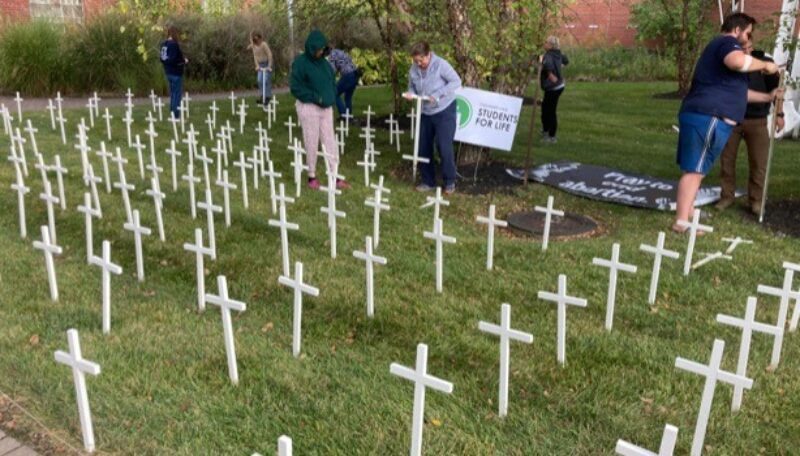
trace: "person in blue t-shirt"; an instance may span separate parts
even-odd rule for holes
[[[160,47],[160,59],[163,65],[170,92],[170,110],[174,118],[180,118],[179,108],[182,96],[182,83],[184,68],[188,61],[184,56],[182,52],[178,41],[179,33],[178,29],[174,25],[167,28],[167,37]]]
[[[679,114],[680,131],[677,152],[677,161],[683,173],[678,185],[676,217],[672,229],[678,233],[687,230],[677,223],[688,220],[694,206],[695,199],[703,178],[708,172],[727,142],[733,128],[744,119],[747,102],[771,102],[783,92],[776,89],[769,93],[761,93],[748,90],[748,72],[761,72],[772,75],[779,71],[776,64],[755,59],[745,53],[742,46],[749,40],[756,22],[754,18],[743,13],[736,13],[728,16],[723,22],[720,35],[712,40],[704,49],[696,65],[690,91],[683,101]]]

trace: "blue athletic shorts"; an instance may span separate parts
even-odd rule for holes
[[[679,138],[677,152],[677,161],[682,171],[707,175],[713,164],[722,151],[727,142],[734,127],[726,123],[720,118],[708,115],[690,112],[681,112],[679,116]]]

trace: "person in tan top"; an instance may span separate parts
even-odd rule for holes
[[[250,42],[248,49],[252,49],[257,77],[258,85],[261,92],[261,98],[257,101],[263,104],[272,97],[271,77],[273,69],[273,56],[270,48],[260,33],[252,32]]]

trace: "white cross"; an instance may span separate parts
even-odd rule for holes
[[[25,194],[29,193],[31,189],[29,187],[25,186],[22,174],[17,165],[16,170],[16,183],[11,184],[11,188],[17,192],[18,200],[18,210],[20,229],[20,236],[25,239],[27,235],[27,225],[26,221],[24,200]]]
[[[269,226],[278,227],[280,230],[282,253],[282,260],[284,276],[289,276],[289,263],[288,240],[288,234],[287,230],[299,230],[299,225],[294,223],[287,222],[286,217],[286,208],[285,203],[281,201],[279,212],[279,220],[268,219]],[[284,196],[284,185],[280,183],[280,195]]]
[[[231,223],[230,206],[230,190],[233,189],[234,190],[238,188],[235,184],[229,182],[228,174],[228,170],[224,170],[222,174],[222,180],[217,180],[216,185],[223,188],[223,200],[224,216],[226,227],[230,227]]]
[[[28,169],[24,145],[27,141],[22,135],[19,128],[15,128],[16,134],[12,136],[12,143],[16,141],[17,146],[19,151],[19,157],[23,166],[24,173],[27,178],[28,174]]]
[[[216,164],[217,180],[221,180],[222,174],[223,161],[223,157],[225,153],[225,149],[224,145],[225,143],[224,139],[221,141],[218,139],[215,146],[210,150],[216,154]]]
[[[411,115],[411,123],[412,139],[414,139],[414,144],[413,155],[403,155],[401,159],[412,160],[413,169],[412,182],[416,182],[417,163],[429,163],[430,159],[419,156],[419,149],[420,123],[422,101],[423,97],[413,95],[416,104],[416,108],[412,108]]]
[[[187,173],[181,176],[181,179],[185,181],[189,184],[190,208],[191,215],[193,219],[196,219],[196,213],[195,190],[195,184],[201,182],[200,178],[194,176],[193,167],[191,161],[187,166]]]
[[[18,114],[18,122],[21,123],[22,121],[22,104],[23,98],[21,98],[20,93],[16,91],[16,98],[15,96],[14,100],[16,103]]]
[[[51,242],[50,232],[47,226],[41,226],[41,231],[42,241],[33,241],[33,248],[44,251],[46,270],[48,276],[48,280],[51,298],[54,301],[58,301],[58,290],[53,255],[62,255],[62,248],[55,243],[55,241]]]
[[[370,127],[371,117],[374,113],[375,112],[371,110],[371,105],[368,105],[368,109],[362,113],[366,115],[366,125],[368,129]]]
[[[165,240],[165,235],[162,215],[163,201],[166,195],[160,190],[160,186],[156,177],[152,177],[151,180],[151,188],[146,190],[145,194],[153,199],[159,237],[159,241],[164,242]]]
[[[503,417],[507,415],[508,401],[508,392],[510,357],[510,341],[514,340],[529,344],[534,340],[531,334],[512,329],[510,324],[511,314],[511,305],[504,303],[501,306],[501,325],[497,325],[482,321],[479,322],[478,327],[480,331],[486,332],[500,337],[500,361],[499,394],[499,416]]]
[[[93,246],[93,222],[92,217],[100,217],[101,213],[92,207],[91,198],[91,194],[88,192],[84,192],[84,204],[77,207],[77,211],[83,213],[85,217],[85,233],[86,243],[87,263],[91,264],[91,260],[94,255]]]
[[[102,257],[92,256],[89,261],[90,264],[100,267],[102,271],[102,330],[104,334],[109,334],[111,326],[110,288],[110,274],[120,275],[123,269],[118,265],[111,262],[110,243],[107,239],[102,242]]]
[[[57,240],[55,225],[55,217],[53,207],[53,205],[59,203],[59,198],[52,195],[52,189],[49,181],[45,180],[43,183],[44,189],[44,193],[42,193],[38,196],[47,204],[47,211],[49,232],[49,236],[54,244],[58,241]]]
[[[62,114],[60,111],[56,119],[59,124],[62,142],[63,146],[67,144],[66,137],[65,128],[65,124],[67,120]]]
[[[132,110],[134,106],[133,101],[132,103],[133,94],[130,89],[129,87],[125,95],[126,99],[127,99],[125,105],[127,109],[125,110],[130,113]]]
[[[109,108],[106,107],[105,110],[104,115],[102,116],[105,120],[106,122],[106,126],[107,138],[110,142],[112,140],[112,136],[111,121],[114,117],[114,116],[110,114]]]
[[[180,119],[171,114],[169,115],[168,121],[172,124],[173,134],[175,141],[179,141],[179,135],[177,126],[180,121]]]
[[[425,238],[433,240],[436,242],[436,291],[440,293],[442,292],[443,272],[443,244],[444,242],[452,244],[456,244],[456,238],[444,235],[443,230],[443,223],[442,219],[436,219],[433,232],[424,232],[423,234]]]
[[[226,120],[226,125],[222,127],[221,128],[227,140],[227,149],[225,150],[229,150],[233,151],[234,150],[232,144],[232,134],[234,130],[233,129],[230,125],[230,120]],[[227,163],[227,154],[226,156],[226,165]]]
[[[59,194],[59,199],[62,211],[66,210],[66,206],[64,186],[63,176],[68,173],[68,169],[62,166],[61,162],[60,155],[55,155],[54,160],[54,165],[50,166],[48,170],[55,172],[56,176],[57,186]]]
[[[9,112],[5,104],[0,103],[0,116],[2,116],[3,120],[4,133],[9,134],[11,130],[12,117]]]
[[[184,250],[194,252],[196,256],[196,274],[198,298],[198,308],[201,312],[205,310],[205,282],[204,255],[212,258],[213,252],[210,248],[203,246],[203,236],[201,228],[195,228],[195,244],[185,243],[183,245]]]
[[[363,167],[364,173],[365,187],[369,187],[370,183],[370,171],[375,170],[376,166],[372,159],[372,157],[369,152],[365,151],[363,161],[357,161],[356,165]]]
[[[209,137],[212,141],[214,137],[214,127],[215,129],[214,121],[212,118],[211,113],[207,114],[205,122],[208,127],[209,135]]]
[[[345,119],[345,123],[346,135],[349,136],[349,131],[350,121],[354,116],[351,114],[349,109],[347,109],[345,113],[340,116]]]
[[[691,269],[694,248],[698,231],[703,232],[713,232],[713,227],[705,225],[699,224],[700,213],[700,209],[695,209],[693,213],[692,223],[681,220],[677,222],[679,226],[683,227],[689,230],[690,234],[684,261],[684,276],[688,275]]]
[[[336,179],[329,177],[327,186],[323,187],[320,190],[328,193],[327,206],[323,206],[320,211],[328,215],[328,225],[330,232],[330,236],[331,258],[336,258],[337,252],[337,244],[336,240],[337,230],[336,218],[346,218],[346,213],[336,209],[336,195],[342,192],[336,188]]]
[[[90,453],[94,452],[95,448],[94,434],[93,429],[86,385],[85,374],[88,374],[96,376],[100,374],[101,370],[100,366],[96,363],[84,359],[82,355],[78,331],[75,329],[69,329],[67,333],[69,352],[57,351],[53,354],[56,362],[69,366],[72,370],[83,440],[86,451]]]
[[[149,138],[150,151],[151,155],[155,155],[155,145],[154,143],[155,137],[158,137],[158,133],[155,130],[153,121],[151,120],[148,124],[148,129],[144,132]]]
[[[420,206],[420,209],[429,207],[434,206],[434,228],[435,226],[436,220],[440,219],[440,206],[448,206],[450,205],[449,201],[442,198],[441,191],[441,187],[437,187],[435,193],[435,197],[426,197],[426,203]]]
[[[225,344],[228,366],[229,376],[233,385],[238,385],[238,369],[235,351],[234,338],[231,316],[231,310],[242,312],[246,310],[246,303],[228,298],[228,289],[225,276],[221,275],[217,277],[218,289],[218,295],[206,294],[204,300],[209,304],[220,306],[221,312]]]
[[[131,111],[127,111],[124,118],[123,117],[123,121],[126,125],[127,140],[128,146],[129,147],[133,146],[132,145],[131,126],[134,120],[133,119]]]
[[[367,235],[365,251],[354,251],[353,256],[358,259],[365,261],[366,267],[366,294],[367,314],[368,318],[372,318],[374,315],[374,295],[373,264],[376,263],[384,266],[388,260],[384,257],[378,256],[373,254],[373,240]]]
[[[620,245],[615,242],[612,247],[612,255],[611,260],[597,258],[593,258],[592,263],[594,265],[609,268],[609,279],[605,327],[607,331],[611,331],[613,322],[617,283],[618,271],[633,273],[637,273],[637,267],[631,264],[627,264],[619,262],[619,257]]]
[[[142,235],[151,235],[151,229],[141,226],[140,222],[139,211],[137,210],[133,210],[132,215],[132,222],[127,222],[122,226],[126,230],[131,231],[134,235],[135,250],[137,269],[137,278],[141,283],[144,279],[144,264],[142,248]]]
[[[691,450],[691,456],[701,456],[704,440],[716,386],[718,381],[747,389],[751,388],[753,383],[752,379],[724,371],[720,369],[725,344],[723,340],[715,339],[710,361],[708,365],[701,364],[678,357],[675,362],[676,368],[697,374],[705,377],[705,383]]]
[[[275,107],[271,102],[264,106],[263,105],[263,110],[266,112],[267,116],[266,115],[268,129],[271,129],[272,125],[272,121],[275,114]]]
[[[372,239],[376,249],[379,243],[380,229],[380,214],[382,210],[389,210],[391,209],[389,205],[384,203],[382,196],[383,186],[383,176],[380,176],[379,186],[375,187],[374,197],[366,199],[364,203],[367,206],[373,208],[373,235]]]
[[[188,107],[187,107],[184,98],[178,106],[180,126],[181,128],[181,133],[184,133],[185,131],[186,118],[188,117]]]
[[[476,220],[480,223],[487,224],[488,228],[487,249],[487,270],[493,270],[494,236],[495,227],[507,227],[508,225],[507,221],[501,220],[495,218],[495,206],[493,203],[489,208],[489,212],[488,217],[482,216],[477,216]]]
[[[136,149],[141,179],[144,180],[145,178],[145,172],[144,163],[143,159],[142,152],[145,146],[140,142],[140,136],[137,134],[135,137],[135,142],[132,147]]]
[[[216,127],[216,123],[217,113],[220,110],[217,106],[216,101],[214,100],[211,105],[209,109],[210,109],[212,117],[212,122],[214,127]]]
[[[209,175],[208,166],[214,162],[213,159],[209,158],[206,150],[205,146],[202,146],[201,149],[202,154],[196,154],[194,159],[201,161],[203,164],[203,169],[205,188],[210,188],[210,179]]]
[[[621,439],[617,441],[616,448],[616,454],[624,456],[672,456],[677,439],[678,428],[672,425],[667,424],[664,430],[658,454],[634,445]]]
[[[553,203],[554,199],[552,196],[548,196],[547,207],[535,206],[534,211],[544,213],[545,215],[545,222],[543,230],[542,243],[542,249],[543,251],[547,250],[549,239],[550,228],[552,220],[552,215],[563,217],[564,215],[564,211],[557,210],[553,209]]]
[[[288,121],[283,124],[288,127],[288,132],[289,134],[288,139],[289,143],[292,143],[294,138],[293,133],[293,127],[297,125],[293,121],[292,116],[288,116]]]
[[[253,184],[254,190],[258,190],[258,173],[256,170],[260,169],[261,160],[258,155],[258,151],[254,148],[252,152],[252,156],[245,159],[250,163],[250,167],[254,169],[253,176]]]
[[[100,213],[100,218],[102,218],[102,208],[100,205],[99,194],[97,188],[97,184],[102,182],[102,178],[95,176],[93,169],[93,165],[89,164],[87,169],[87,173],[83,176],[84,184],[90,187],[90,191],[93,199],[93,205],[96,210]]]
[[[749,358],[751,340],[753,331],[777,336],[783,333],[784,329],[778,326],[761,323],[755,321],[755,316],[757,304],[757,299],[754,297],[748,297],[746,311],[744,319],[722,314],[717,314],[716,321],[723,324],[740,328],[742,329],[742,335],[737,365],[736,374],[745,377],[747,373],[747,369]],[[732,406],[732,411],[736,412],[740,409],[743,395],[743,388],[739,385],[735,385]]]
[[[705,257],[695,263],[691,267],[691,269],[696,269],[706,264],[718,259],[733,260],[732,256],[723,254],[721,251],[717,251],[717,252],[705,254]]]
[[[85,107],[88,108],[90,121],[90,125],[93,129],[94,125],[94,106],[92,98],[90,97]]]
[[[558,278],[558,291],[556,294],[548,292],[539,291],[537,295],[539,299],[557,303],[557,361],[563,366],[565,362],[566,317],[567,305],[582,307],[587,307],[588,304],[586,299],[568,296],[567,293],[567,279],[566,275],[560,274]]]
[[[662,257],[677,259],[681,256],[678,252],[665,249],[665,232],[659,232],[658,239],[656,246],[652,246],[644,244],[640,244],[640,250],[655,255],[649,291],[648,302],[651,306],[655,304],[661,266]]]
[[[95,116],[99,117],[99,103],[102,99],[98,97],[97,92],[93,92],[93,96],[92,99],[94,107],[94,110]]]
[[[163,122],[163,110],[164,104],[161,98],[159,96],[157,99],[156,97],[155,108],[157,109],[158,113],[158,118],[159,122]]]
[[[795,264],[784,261],[783,268],[785,269],[783,287],[779,288],[771,287],[762,285],[758,285],[757,292],[780,298],[780,302],[777,323],[778,328],[785,328],[788,312],[789,303],[790,299],[800,299],[800,290],[793,292],[793,280],[795,272],[800,272],[800,264]],[[783,333],[776,335],[774,341],[770,367],[772,369],[776,369],[780,361],[783,339]]]
[[[229,97],[228,98],[231,102],[231,111],[232,115],[235,115],[235,101],[237,98],[233,90],[231,93]]]
[[[29,135],[31,144],[35,155],[39,154],[38,148],[35,135],[38,131],[38,128],[33,127],[30,119],[26,119],[26,126],[24,129]]]
[[[197,143],[198,145],[197,136],[198,132],[196,132],[194,128],[193,123],[190,123],[189,129],[187,129],[186,135],[186,139],[182,140],[182,143],[186,144],[190,160],[193,160],[195,154],[197,150]]]
[[[274,171],[273,161],[269,160],[268,159],[267,164],[268,168],[266,172],[262,173],[262,176],[269,178],[270,197],[272,213],[274,214],[278,211],[276,206],[278,199],[275,189],[275,178],[282,178],[282,173],[278,173]],[[281,195],[285,202],[289,202],[293,203],[295,199],[286,197],[283,195]]]
[[[105,184],[107,193],[110,193],[112,190],[110,174],[108,162],[109,157],[113,159],[113,155],[107,151],[104,141],[101,141],[100,149],[96,152],[96,156],[101,158],[103,169],[104,176],[103,180]]]
[[[295,148],[294,160],[292,163],[294,170],[294,176],[296,187],[296,196],[299,197],[301,193],[301,187],[302,171],[304,170],[308,171],[309,167],[303,163],[302,154]]]
[[[301,332],[302,310],[302,294],[308,294],[315,297],[319,295],[319,289],[307,284],[303,282],[303,264],[300,262],[295,262],[295,270],[294,279],[286,275],[281,275],[278,280],[279,284],[290,287],[294,290],[293,313],[293,336],[292,349],[294,357],[298,357],[301,349]],[[281,210],[285,209],[282,205]]]
[[[234,166],[239,168],[240,172],[242,192],[243,201],[243,205],[246,210],[249,206],[248,198],[247,175],[247,169],[251,169],[254,167],[248,163],[244,156],[244,152],[240,152],[239,160],[232,162]]]
[[[171,161],[171,173],[173,192],[177,191],[177,181],[176,158],[182,155],[180,151],[175,148],[175,141],[170,139],[170,146],[165,152],[170,155]]]
[[[222,212],[222,207],[213,204],[211,190],[207,187],[205,190],[205,201],[197,203],[198,208],[206,210],[209,241],[209,247],[212,252],[211,258],[216,261],[216,250],[214,218],[214,212]]]
[[[51,123],[51,129],[55,131],[55,115],[56,107],[53,103],[52,99],[48,99],[48,105],[47,110],[49,111]]]
[[[244,132],[245,121],[247,113],[246,109],[248,106],[243,98],[239,106],[239,112],[240,130],[240,134],[243,134]]]
[[[150,92],[149,96],[151,103],[152,108],[155,110],[155,103],[157,98],[158,98],[153,89],[151,89]]]
[[[396,122],[394,119],[394,115],[390,112],[389,118],[384,121],[389,125],[389,135],[390,144],[391,146],[394,142],[393,140],[394,136],[394,131]]]
[[[753,244],[753,241],[749,240],[745,240],[738,236],[735,238],[722,238],[722,241],[730,244],[728,248],[725,253],[730,254],[741,244]]]
[[[129,162],[121,156],[121,151],[120,147],[116,147],[116,157],[111,159],[118,165],[119,182],[113,183],[114,188],[118,188],[122,192],[124,206],[126,214],[126,220],[131,221],[132,219],[132,214],[129,196],[129,191],[135,190],[135,186],[127,183],[123,165]]]
[[[346,136],[344,131],[338,131],[336,135],[336,142],[338,147],[339,155],[342,156],[345,154],[345,136]],[[342,126],[342,122],[340,120],[340,127]],[[339,127],[337,127],[337,130],[339,130]]]
[[[272,107],[272,121],[276,121],[277,107],[279,103],[278,99],[277,99],[276,95],[273,94],[270,104]]]
[[[278,440],[278,456],[292,456],[292,439],[285,435],[281,435]]]
[[[189,106],[190,108],[190,102],[192,99],[187,91],[185,94],[183,98],[185,105],[185,110],[187,119],[190,115]]]
[[[426,344],[421,343],[417,345],[415,369],[412,369],[393,362],[390,366],[390,373],[413,382],[415,386],[414,391],[414,403],[412,417],[410,456],[420,456],[422,453],[422,439],[426,389],[429,388],[449,394],[453,392],[453,384],[449,382],[431,375],[427,374],[427,362],[428,348]]]

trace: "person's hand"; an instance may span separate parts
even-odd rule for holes
[[[189,59],[188,58],[184,58],[184,63],[187,64],[189,63]]]
[[[414,99],[414,95],[412,93],[408,92],[404,92],[401,96],[407,100],[412,100]]]
[[[784,94],[785,90],[784,88],[775,88],[770,94],[772,102],[778,99],[783,99]]]
[[[426,96],[424,100],[432,105],[434,105],[438,104],[437,100],[435,97],[431,96]]]
[[[764,74],[777,74],[780,69],[776,63],[772,62],[765,62],[765,67],[763,71]]]
[[[255,69],[255,71],[258,71],[256,72],[260,71],[260,67],[256,66]]]
[[[543,54],[538,56],[538,60],[540,64],[543,62],[544,55]]]
[[[777,117],[776,122],[776,126],[777,126],[776,130],[777,132],[781,132],[784,128],[785,124],[785,120],[784,117]]]
[[[271,73],[273,71],[271,67],[270,69],[269,67],[265,70]]]

